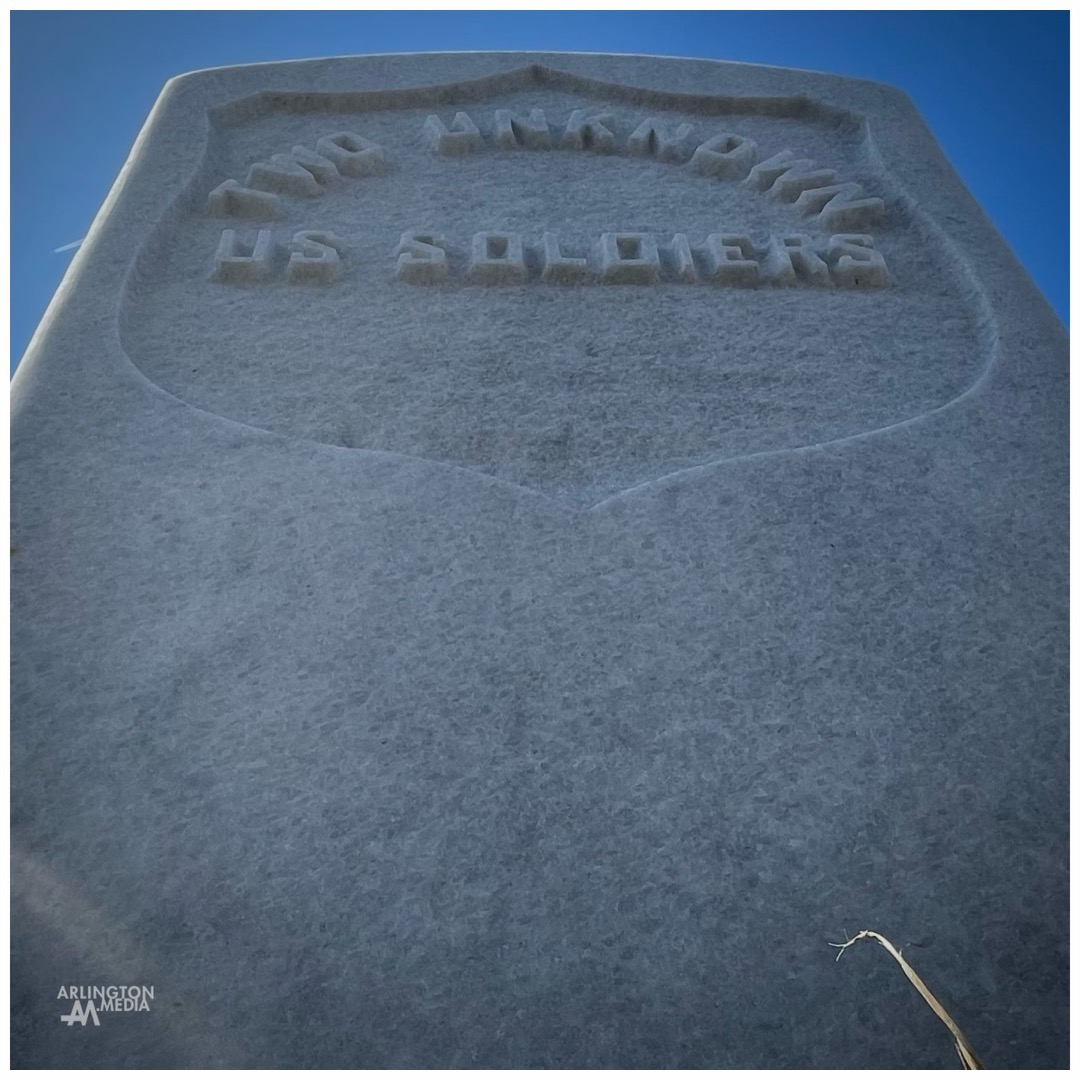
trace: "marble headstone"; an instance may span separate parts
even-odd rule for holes
[[[956,1067],[950,1035],[878,946],[828,947],[865,928],[899,945],[990,1067],[1067,1064],[1066,333],[900,91],[868,82],[769,67],[643,57],[488,53],[359,57],[199,71],[169,82],[18,370],[12,386],[12,1057],[18,1067]]]

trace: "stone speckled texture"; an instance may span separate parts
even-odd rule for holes
[[[645,57],[492,53],[352,58],[212,70],[171,81],[20,366],[12,386],[12,1065],[18,1067],[956,1067],[949,1035],[880,948],[863,943],[836,962],[827,942],[869,927],[895,941],[992,1067],[1067,1065],[1067,334],[898,90],[839,77],[745,65]],[[745,289],[690,285],[408,285],[393,278],[393,250],[407,228],[439,229],[461,253],[481,230],[596,238],[610,230],[658,235],[807,230],[793,206],[654,157],[492,149],[495,110],[542,107],[557,133],[576,107],[608,112],[623,143],[646,116],[755,138],[765,157],[789,147],[886,200],[887,223],[871,231],[894,279],[888,289]],[[269,225],[209,215],[207,193],[257,162],[344,129],[381,143],[390,168],[307,202],[282,195],[283,217]],[[332,230],[343,239],[341,278],[324,286],[211,282],[222,227]],[[59,985],[154,984],[153,1009],[68,1028]],[[489,147],[475,156],[435,158],[423,132],[429,113],[448,125],[466,110]]]

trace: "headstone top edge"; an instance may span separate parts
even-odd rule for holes
[[[722,88],[713,83],[701,86],[701,92],[751,96],[763,94],[802,95],[825,104],[845,104],[862,112],[899,109],[919,115],[907,92],[895,85],[850,75],[724,59],[629,53],[518,51],[464,51],[379,53],[302,58],[204,68],[178,73],[167,80],[161,93],[213,89],[217,104],[224,101],[220,94],[284,91],[303,85],[314,70],[326,81],[326,90],[344,89],[355,76],[386,75],[381,85],[413,86],[426,82],[437,84],[487,75],[501,75],[532,66],[573,74],[631,82],[644,88],[665,89],[666,77],[677,71],[730,76],[734,80]],[[449,69],[462,71],[455,77]],[[385,68],[393,60],[394,70]]]

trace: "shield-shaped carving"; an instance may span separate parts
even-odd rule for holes
[[[151,380],[194,406],[285,435],[360,450],[404,455],[476,471],[586,507],[673,472],[712,462],[836,441],[895,425],[947,406],[973,384],[991,360],[993,333],[978,285],[945,235],[917,209],[875,154],[872,129],[862,116],[796,96],[702,95],[649,91],[531,65],[470,82],[393,92],[263,92],[211,110],[204,158],[182,197],[159,224],[130,277],[123,305],[121,338],[129,356]]]

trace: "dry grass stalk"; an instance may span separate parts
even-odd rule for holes
[[[965,1069],[980,1069],[984,1067],[972,1047],[955,1022],[922,981],[895,946],[880,934],[869,930],[863,930],[842,944],[828,943],[840,950],[836,957],[837,962],[846,949],[859,940],[866,938],[872,938],[877,941],[891,954],[901,967],[907,977],[953,1035],[956,1050]]]

